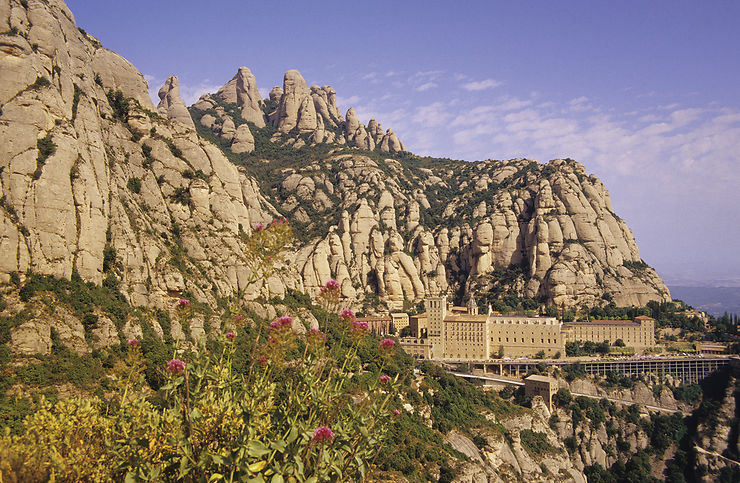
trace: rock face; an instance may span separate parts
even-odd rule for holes
[[[287,287],[314,293],[330,278],[338,279],[349,303],[371,303],[375,294],[394,310],[429,294],[504,291],[561,305],[598,304],[610,299],[619,305],[639,305],[671,297],[658,275],[641,260],[630,229],[614,213],[605,187],[573,160],[555,160],[546,165],[523,159],[469,163],[440,160],[428,163],[392,156],[405,149],[395,134],[372,119],[365,127],[351,108],[342,118],[332,87],[308,87],[298,71],[286,72],[283,88],[273,88],[268,99],[261,100],[253,74],[244,67],[215,94],[204,95],[191,109],[195,123],[231,156],[254,151],[270,135],[288,157],[300,145],[331,146],[291,165],[282,158],[276,164],[262,162],[255,173],[277,181],[263,192],[246,168],[237,168],[220,149],[183,124],[152,116],[145,79],[131,64],[76,28],[71,14],[61,0],[29,3],[28,9],[14,1],[0,0],[0,41],[4,54],[0,60],[0,281],[27,270],[69,278],[74,270],[84,279],[97,283],[114,276],[133,303],[155,305],[185,289],[207,303],[240,292],[245,298],[282,294]],[[279,278],[267,280],[251,276],[244,264],[244,237],[254,225],[286,214],[301,236]],[[187,123],[174,76],[160,92],[162,115]],[[104,272],[104,250],[117,256]],[[365,154],[340,148],[344,145],[376,151]]]
[[[609,297],[618,305],[643,305],[651,300],[668,300],[669,292],[655,272],[642,262],[630,229],[613,213],[608,193],[599,180],[586,174],[583,166],[573,161],[555,160],[544,166],[530,160],[491,161],[475,163],[452,163],[433,169],[402,163],[391,158],[376,161],[365,156],[344,154],[299,169],[281,170],[284,178],[274,203],[311,230],[318,225],[307,213],[338,214],[328,222],[328,235],[300,249],[296,261],[305,287],[315,291],[330,276],[341,282],[346,295],[363,299],[363,293],[376,293],[394,308],[400,308],[404,300],[419,301],[425,295],[463,290],[467,295],[495,290],[514,292],[529,298],[541,297],[556,305],[599,304]],[[356,126],[353,115],[348,115],[348,125]]]
[[[240,233],[249,233],[255,224],[269,221],[278,214],[261,195],[256,181],[228,161],[221,151],[183,124],[149,116],[154,109],[148,97],[146,80],[133,66],[76,28],[72,15],[61,1],[28,2],[28,9],[14,1],[0,0],[0,31],[6,32],[13,26],[18,34],[0,36],[3,53],[0,57],[0,195],[0,281],[8,282],[10,273],[36,272],[69,278],[75,270],[84,279],[100,284],[105,277],[119,278],[123,291],[134,304],[170,304],[171,297],[186,289],[205,301],[242,291],[254,295],[269,292],[266,280],[250,284],[250,276],[242,261],[244,246]],[[178,106],[177,81],[172,77],[161,94],[168,118]],[[233,130],[238,146],[249,146],[249,134]],[[115,254],[115,262],[104,271],[104,248]],[[30,334],[35,330],[32,323],[23,330]]]
[[[242,118],[247,121],[252,122],[258,127],[265,127],[265,117],[262,108],[263,102],[257,87],[256,79],[247,67],[242,66],[238,70],[237,74],[225,85],[216,94],[227,103],[232,104],[236,104],[241,111]]]
[[[181,122],[187,126],[194,128],[194,124],[185,104],[180,95],[179,82],[177,76],[170,76],[162,87],[158,92],[160,102],[156,108],[159,114],[169,119]]]
[[[379,123],[372,118],[366,127],[360,123],[353,108],[349,109],[343,117],[336,103],[336,91],[329,86],[308,86],[298,70],[290,70],[285,73],[282,88],[276,86],[270,91],[268,99],[260,100],[254,77],[246,67],[241,67],[235,77],[215,94],[206,94],[192,106],[193,114],[201,119],[200,124],[221,135],[221,126],[229,122],[237,126],[243,121],[252,122],[259,128],[266,127],[265,118],[276,131],[270,141],[299,148],[307,144],[312,146],[325,144],[354,146],[366,150],[393,153],[405,152],[406,148],[393,131],[383,131]],[[235,105],[240,111],[241,120],[237,118],[229,108]],[[240,144],[235,152],[233,144],[230,150],[237,154],[246,152]]]

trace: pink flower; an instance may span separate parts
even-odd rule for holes
[[[329,427],[325,426],[321,426],[314,431],[312,439],[316,442],[326,442],[330,444],[334,441],[335,435]]]
[[[395,344],[395,340],[388,338],[382,340],[379,346],[379,350],[389,350],[393,348]]]
[[[235,320],[237,322],[241,322],[243,320],[243,316],[239,315],[236,315]]]
[[[131,347],[136,347],[140,345],[140,341],[139,340],[135,338],[130,338],[132,339],[128,339],[128,345]]]
[[[190,305],[190,303],[188,299],[180,298],[178,301],[178,305],[181,307],[189,307]]]
[[[351,310],[349,309],[345,309],[340,312],[339,317],[343,320],[354,320],[355,318],[355,313]]]
[[[379,379],[381,383],[385,384],[386,383],[392,379],[387,375],[381,375]]]
[[[319,329],[313,328],[309,330],[309,336],[311,337],[325,342],[326,341],[326,337],[324,333],[322,333]]]
[[[288,316],[283,316],[278,319],[271,322],[270,324],[272,328],[277,329],[286,328],[290,328],[292,325],[292,318]]]
[[[364,321],[353,321],[352,324],[352,330],[358,332],[367,332],[369,328],[368,322]]]
[[[277,338],[276,340],[273,336],[269,336],[268,338],[268,342],[270,343],[274,343],[277,342]]]
[[[325,287],[326,289],[331,290],[339,290],[340,287],[338,282],[334,279],[330,279],[330,280],[326,282]]]
[[[255,227],[255,231],[261,231],[264,227],[262,223],[258,223]]]
[[[167,363],[166,368],[167,371],[173,374],[180,374],[184,372],[185,368],[185,363],[178,359],[173,359]]]
[[[233,341],[235,339],[236,335],[235,333],[231,332],[227,332],[225,335],[225,336],[229,341]]]
[[[400,416],[400,411],[397,409],[394,410],[394,415],[398,416],[399,414]]]

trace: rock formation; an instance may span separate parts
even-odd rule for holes
[[[670,297],[659,276],[641,260],[630,229],[614,213],[605,187],[573,160],[555,160],[546,165],[523,159],[471,163],[393,159],[394,154],[405,149],[396,135],[373,119],[364,127],[351,108],[342,119],[332,87],[308,87],[298,71],[286,72],[283,89],[276,88],[262,101],[250,70],[243,68],[218,93],[205,95],[190,109],[199,130],[232,154],[255,152],[272,129],[272,140],[287,146],[329,144],[338,152],[291,166],[283,151],[273,171],[269,159],[256,171],[278,181],[263,192],[248,170],[231,163],[220,149],[183,124],[153,117],[145,79],[131,64],[76,28],[72,15],[60,0],[22,5],[4,0],[0,4],[3,54],[0,63],[0,281],[27,270],[69,278],[75,270],[84,279],[97,283],[114,276],[134,304],[153,304],[184,289],[206,302],[241,292],[245,298],[282,294],[287,287],[314,293],[330,277],[336,278],[350,303],[370,302],[374,294],[394,309],[436,293],[507,292],[560,305],[593,304],[641,305]],[[256,224],[286,214],[301,236],[278,279],[252,281],[244,265],[242,236]],[[160,92],[162,115],[185,121],[176,78],[171,77]],[[116,253],[116,269],[104,268],[104,249]],[[376,151],[372,156],[340,148],[343,144]],[[271,110],[268,127],[263,110]]]
[[[406,148],[392,130],[382,131],[380,124],[372,118],[366,127],[360,123],[354,109],[350,108],[343,117],[336,103],[336,91],[329,86],[308,86],[298,70],[290,70],[285,73],[282,87],[273,87],[267,99],[256,101],[259,97],[254,76],[246,67],[241,67],[236,76],[216,93],[203,95],[192,107],[192,114],[200,119],[200,124],[211,129],[213,133],[223,138],[222,126],[231,121],[237,128],[242,121],[253,122],[257,128],[265,127],[265,117],[276,131],[270,141],[298,148],[307,145],[346,145],[372,151],[377,150],[388,153],[406,152]],[[240,111],[241,119],[236,119],[228,106],[236,106]],[[251,152],[239,143],[234,153]],[[301,136],[307,134],[307,139]]]
[[[3,54],[0,58],[0,195],[0,281],[7,282],[11,273],[35,272],[70,278],[74,270],[84,279],[100,284],[107,277],[119,278],[122,289],[134,304],[168,304],[171,296],[186,289],[206,301],[241,290],[252,293],[269,293],[266,280],[249,285],[250,275],[241,260],[244,245],[240,233],[249,233],[255,224],[269,221],[278,214],[262,196],[255,181],[228,161],[221,151],[183,124],[155,118],[145,79],[133,66],[76,28],[72,15],[62,1],[29,2],[29,8],[4,0],[0,1],[0,32],[14,27],[18,34],[2,36]],[[171,78],[162,97],[170,111],[178,86]],[[115,254],[115,268],[104,267],[104,249]],[[238,146],[249,146],[249,135],[234,131]],[[291,286],[295,282],[287,281],[278,287]]]
[[[247,121],[252,122],[258,127],[265,127],[265,117],[262,108],[262,99],[257,87],[256,79],[247,67],[242,66],[238,70],[237,74],[225,85],[216,93],[225,103],[236,104],[241,111],[242,118]]]
[[[194,124],[185,104],[180,95],[179,82],[177,76],[170,76],[162,87],[158,92],[160,102],[156,108],[159,114],[169,119],[178,121],[194,129]]]

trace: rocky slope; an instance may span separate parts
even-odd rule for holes
[[[396,136],[373,120],[362,126],[351,108],[342,119],[331,87],[307,87],[297,70],[286,72],[283,88],[273,88],[268,99],[261,99],[254,76],[244,67],[216,93],[204,96],[187,112],[174,76],[159,91],[160,102],[155,113],[142,75],[122,57],[101,47],[100,42],[75,27],[73,15],[62,2],[0,0],[0,209],[0,280],[30,271],[69,278],[75,270],[85,281],[117,283],[134,304],[163,305],[184,290],[212,305],[220,297],[282,296],[287,287],[313,293],[329,278],[337,278],[350,301],[366,302],[368,311],[377,305],[376,295],[392,309],[442,291],[461,298],[473,293],[513,294],[560,305],[605,303],[609,299],[620,305],[637,305],[670,297],[658,274],[642,262],[629,227],[614,214],[606,188],[577,162],[556,159],[545,166],[530,160],[491,161],[471,163],[424,159],[409,155]],[[244,239],[256,224],[286,215],[301,235],[278,274],[266,280],[249,270],[244,259]]]
[[[261,195],[255,181],[227,160],[221,151],[181,122],[171,122],[154,112],[143,76],[122,57],[101,47],[97,40],[77,29],[71,13],[62,1],[24,2],[5,0],[0,1],[0,104],[2,111],[0,118],[0,278],[7,282],[11,273],[31,271],[69,278],[75,270],[82,278],[99,284],[108,276],[121,280],[123,289],[134,304],[170,304],[168,295],[188,289],[204,301],[249,290],[241,233],[248,233],[258,222],[269,222],[277,214]],[[159,110],[168,115],[183,114],[184,105],[178,96],[171,98],[178,84],[171,79]]]

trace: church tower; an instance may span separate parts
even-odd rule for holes
[[[471,295],[468,301],[467,306],[467,311],[469,315],[478,315],[479,311],[477,303],[475,301],[474,297]]]
[[[437,360],[444,358],[445,350],[445,327],[444,320],[446,316],[447,306],[447,299],[445,295],[438,297],[426,297],[425,304],[427,310],[428,326],[428,339],[431,345],[431,358]]]

